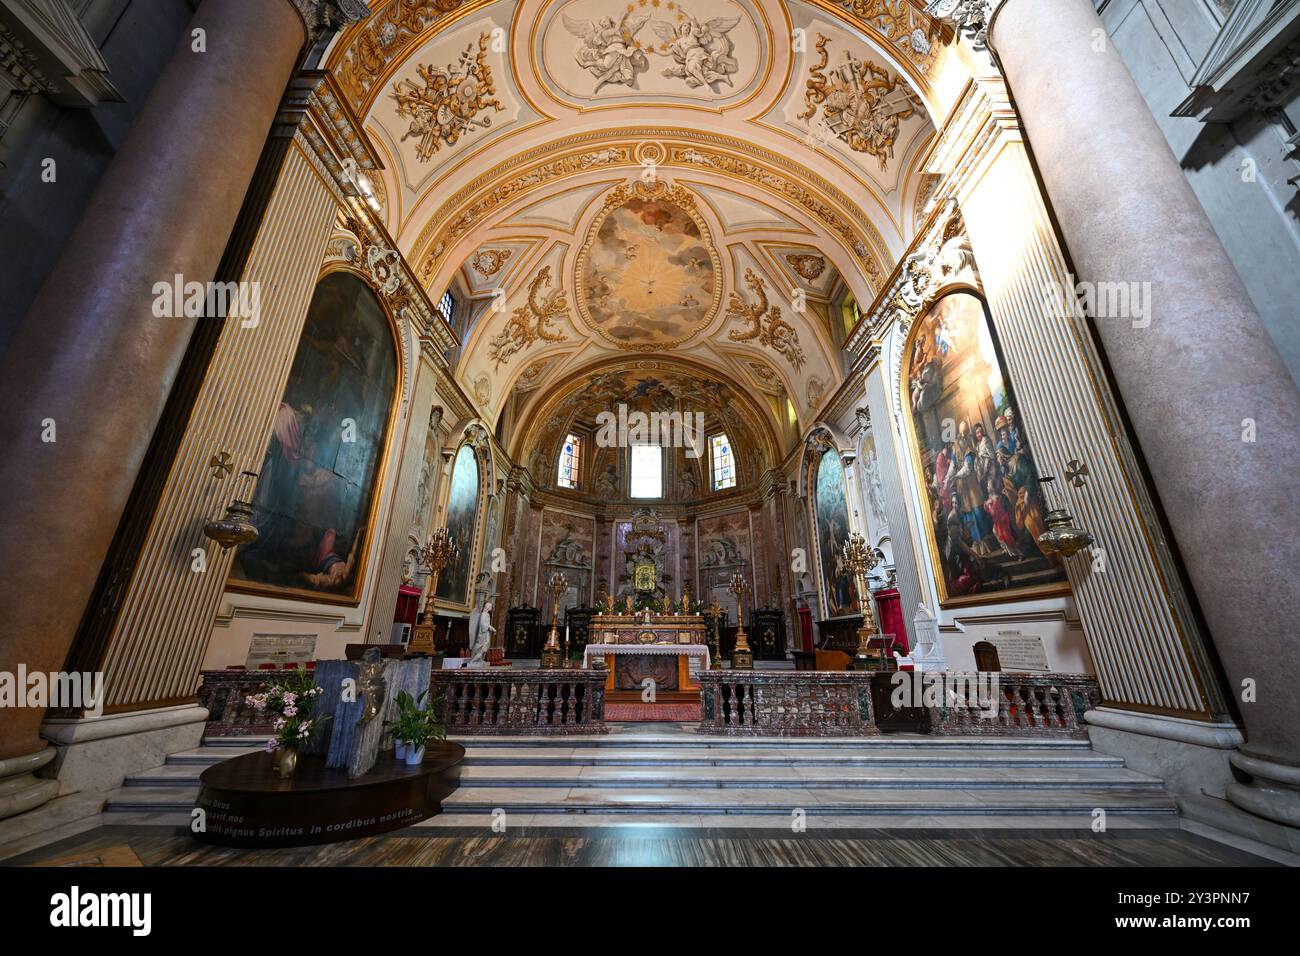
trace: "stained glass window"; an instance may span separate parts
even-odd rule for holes
[[[736,486],[736,475],[733,454],[730,443],[725,433],[715,435],[710,438],[713,481],[713,489],[717,491]]]
[[[571,489],[577,489],[579,484],[581,457],[581,439],[573,434],[568,434],[562,447],[559,459],[557,482],[559,486]]]
[[[631,459],[630,495],[634,498],[662,498],[662,448],[654,445],[634,445],[630,447]]]

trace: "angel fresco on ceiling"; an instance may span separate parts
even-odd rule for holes
[[[742,20],[741,16],[720,16],[702,20],[677,6],[675,22],[655,20],[651,25],[660,42],[643,44],[637,35],[651,20],[651,13],[634,14],[630,7],[617,21],[611,16],[588,19],[562,14],[561,18],[567,31],[583,42],[574,55],[578,64],[596,79],[593,96],[608,84],[638,89],[638,76],[650,68],[649,55],[657,55],[672,61],[660,74],[665,77],[682,79],[690,89],[706,88],[716,94],[723,84],[731,86],[739,67],[730,33]]]
[[[738,71],[739,63],[733,55],[734,45],[728,34],[741,22],[741,16],[715,17],[703,22],[679,8],[679,13],[682,18],[676,26],[663,21],[655,21],[652,27],[661,40],[658,52],[671,57],[676,63],[662,72],[662,76],[682,78],[691,89],[705,86],[717,93],[721,83],[732,85],[730,77]]]
[[[593,75],[597,81],[591,93],[596,94],[605,84],[622,85],[635,89],[637,76],[649,68],[648,56],[636,39],[636,35],[650,19],[650,13],[635,16],[629,8],[616,23],[611,16],[603,16],[594,21],[562,14],[563,23],[569,32],[583,41],[574,57],[579,65]]]

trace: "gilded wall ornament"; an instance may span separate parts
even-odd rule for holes
[[[891,76],[888,70],[869,61],[857,59],[846,51],[841,65],[829,70],[828,36],[819,34],[816,47],[820,58],[810,67],[805,89],[805,109],[796,118],[807,121],[816,120],[820,109],[819,121],[852,150],[878,158],[882,172],[892,157],[900,123],[915,113],[910,88],[900,75]]]
[[[987,48],[987,30],[993,4],[990,0],[930,0],[925,9],[925,14],[936,19],[949,22],[969,41],[974,49],[983,51]]]
[[[890,42],[910,56],[912,60],[924,66],[928,72],[936,63],[935,51],[941,33],[938,23],[918,10],[910,0],[844,0],[843,6],[884,35]]]
[[[786,254],[786,261],[800,277],[809,282],[815,281],[824,273],[826,266],[826,259],[820,255],[804,254]]]
[[[759,388],[772,393],[780,393],[784,391],[784,383],[774,369],[762,361],[747,361],[747,365]]]
[[[568,337],[561,331],[552,331],[549,326],[551,320],[568,313],[568,302],[561,289],[554,289],[542,296],[541,290],[551,286],[551,268],[547,265],[539,271],[529,285],[526,304],[515,308],[502,331],[489,342],[489,353],[498,369],[514,355],[539,340],[550,342],[564,341]]]
[[[734,341],[749,341],[757,339],[761,344],[784,355],[796,369],[800,369],[806,360],[798,341],[797,331],[781,318],[781,308],[769,304],[765,283],[752,269],[746,268],[745,281],[758,300],[752,304],[746,303],[737,292],[733,291],[730,296],[726,313],[727,318],[745,323],[746,327],[740,330],[731,330],[727,336]]]
[[[464,4],[468,0],[394,0],[382,9],[370,14],[370,19],[331,55],[329,65],[339,79],[352,107],[361,115],[368,113],[368,100],[388,66],[404,54],[411,43],[419,40],[429,26]]]
[[[478,115],[489,108],[498,112],[505,108],[494,95],[496,91],[487,55],[490,33],[481,33],[477,43],[477,53],[472,41],[460,55],[459,63],[446,68],[417,65],[417,72],[423,83],[422,87],[408,79],[395,82],[392,95],[397,104],[397,115],[411,121],[408,130],[400,139],[418,138],[416,154],[420,162],[426,162],[445,145],[452,146],[465,134],[491,126],[491,115]]]
[[[513,250],[509,249],[484,249],[476,252],[470,259],[470,265],[477,273],[485,279],[489,278],[497,273],[512,254]]]

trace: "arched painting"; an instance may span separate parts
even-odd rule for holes
[[[469,581],[473,560],[479,488],[479,464],[472,446],[467,443],[461,445],[455,457],[449,493],[446,506],[446,527],[459,546],[456,558],[444,567],[438,578],[435,596],[440,602],[467,607],[469,600]]]
[[[398,365],[395,342],[385,313],[370,287],[349,272],[336,272],[324,277],[316,287],[281,402],[275,413],[271,438],[263,460],[253,502],[259,539],[237,551],[230,575],[231,587],[341,603],[358,602],[366,551],[373,527],[377,477],[382,466],[392,416]]]
[[[969,292],[954,292],[938,300],[917,322],[905,357],[902,380],[918,474],[924,484],[919,493],[927,509],[927,530],[943,603],[957,604],[1061,590],[1067,578],[1060,561],[1040,550],[1035,540],[1045,531],[1046,506],[1033,453],[981,299]]]
[[[819,551],[821,562],[828,618],[859,614],[856,584],[852,575],[842,565],[841,552],[850,532],[844,469],[840,456],[834,449],[827,449],[821,456],[816,473],[815,506]]]

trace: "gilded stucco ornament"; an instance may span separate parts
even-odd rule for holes
[[[902,77],[868,60],[861,60],[846,53],[844,62],[829,70],[829,38],[819,33],[816,46],[820,58],[810,66],[805,86],[805,110],[796,117],[801,120],[818,123],[854,151],[868,154],[878,160],[882,171],[893,156],[900,123],[913,115],[916,110],[909,87]]]
[[[434,64],[416,67],[422,85],[408,78],[395,83],[391,94],[397,105],[397,115],[410,121],[408,129],[401,138],[403,142],[410,138],[417,138],[416,156],[422,162],[427,162],[445,145],[450,147],[474,130],[490,128],[491,114],[482,115],[488,108],[500,113],[505,107],[495,96],[495,85],[491,67],[486,61],[491,35],[483,33],[478,37],[476,53],[474,41],[468,44],[456,64],[449,64],[446,69]]]
[[[923,66],[928,72],[936,62],[935,50],[940,34],[938,23],[917,9],[910,0],[841,0],[843,6],[884,35],[897,47]]]
[[[802,254],[786,254],[786,261],[798,275],[806,281],[812,282],[818,279],[826,269],[826,259],[820,255]]]
[[[806,360],[799,343],[797,331],[781,318],[781,308],[769,304],[765,282],[751,269],[746,268],[745,281],[757,301],[747,304],[737,291],[731,293],[726,313],[727,318],[745,323],[745,328],[728,332],[729,340],[741,342],[756,340],[761,344],[785,356],[796,369],[801,368]]]
[[[936,19],[948,22],[964,37],[969,41],[974,49],[982,51],[987,49],[987,31],[995,3],[991,0],[930,0],[925,9],[926,14]]]
[[[471,268],[486,280],[497,273],[511,256],[513,249],[482,249],[475,253],[470,260]]]
[[[352,107],[362,114],[368,111],[369,100],[379,91],[379,81],[389,65],[407,51],[435,21],[442,19],[464,4],[467,0],[401,0],[381,6],[361,28],[343,39],[347,42],[331,55],[328,67],[336,73]],[[294,0],[300,4],[311,5],[321,0]]]
[[[551,268],[547,265],[539,271],[529,285],[526,303],[514,309],[503,330],[489,342],[489,351],[497,369],[514,355],[540,340],[551,342],[565,341],[567,337],[563,331],[551,331],[550,320],[568,314],[568,302],[561,289],[553,289],[543,295],[542,290],[551,286]]]

